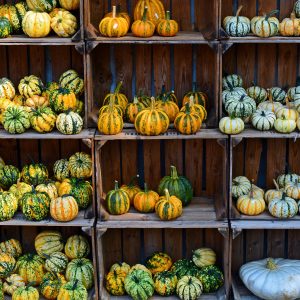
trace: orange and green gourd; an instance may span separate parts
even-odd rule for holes
[[[124,184],[119,188],[125,191],[128,195],[130,200],[130,204],[133,204],[133,202],[135,195],[141,191],[140,187],[134,183],[137,182],[139,178],[139,175],[135,175],[137,176],[132,177],[128,185]]]
[[[0,258],[0,278],[4,278],[8,277],[9,276],[14,272],[15,268],[16,262],[15,258],[11,255],[6,253],[1,253]],[[1,282],[1,279],[0,280]]]
[[[91,155],[84,152],[76,152],[76,153],[72,155],[69,159],[69,166],[70,174],[72,177],[79,178],[88,178],[92,176],[92,170],[93,168]]]
[[[122,87],[123,83],[123,81],[120,81],[117,85],[115,89],[112,93],[108,93],[105,97],[103,101],[103,105],[106,105],[110,103],[111,97],[113,97],[114,103],[114,104],[119,105],[121,106],[124,111],[128,103],[128,100],[125,94],[121,93],[120,91]]]
[[[170,271],[162,271],[164,272],[157,273],[154,277],[154,286],[155,290],[159,295],[164,296],[170,296],[174,294],[175,293],[178,280],[176,274]]]
[[[0,252],[3,253],[9,254],[15,258],[18,258],[21,254],[22,256],[22,248],[21,244],[18,240],[14,239],[10,239],[0,243]]]
[[[171,268],[172,264],[172,260],[170,256],[168,254],[161,252],[156,252],[146,259],[146,266],[151,272],[154,275],[161,272],[166,271],[167,271]]]
[[[172,91],[168,93],[163,95],[161,100],[157,101],[156,102],[156,107],[164,111],[167,115],[170,121],[170,122],[174,122],[174,121],[176,117],[179,112],[179,108],[177,104],[173,101],[172,102],[172,98],[169,94],[174,92]]]
[[[143,15],[141,20],[137,20],[132,24],[131,29],[133,35],[138,37],[145,38],[153,36],[155,29],[155,24],[147,18],[147,13],[148,9],[147,5],[144,9]]]
[[[12,32],[12,27],[9,21],[6,17],[0,17],[0,38],[5,38],[9,36]]]
[[[41,293],[45,298],[49,300],[53,300],[57,299],[61,286],[67,282],[63,275],[62,275],[58,273],[54,273],[50,272],[52,273],[46,273],[39,287]]]
[[[5,165],[0,167],[0,184],[1,188],[6,189],[10,188],[10,187],[18,182],[20,178],[20,173],[17,167],[16,167],[12,165]]]
[[[24,166],[21,173],[21,177],[24,182],[31,185],[35,186],[43,183],[47,181],[48,179],[48,172],[47,168],[44,164],[40,163],[32,163]]]
[[[65,112],[66,111],[71,110],[75,110],[76,108],[77,101],[75,93],[70,90],[71,89],[64,88],[60,88],[58,89],[53,91],[50,96],[50,105],[53,110],[57,113]]]
[[[106,288],[110,295],[119,296],[125,295],[125,286],[124,284],[127,273],[121,270],[111,270],[106,276]]]
[[[145,106],[140,102],[136,96],[135,96],[132,103],[128,103],[125,110],[124,114],[127,121],[131,123],[134,123],[136,117],[138,113],[144,109],[145,109]]]
[[[195,82],[193,82],[193,86],[192,91],[186,93],[183,98],[182,102],[182,106],[183,106],[190,101],[191,95],[193,98],[193,100],[195,104],[199,104],[206,108],[207,100],[208,102],[208,97],[205,93],[198,90],[197,87],[197,83]]]
[[[197,104],[194,102],[194,98],[195,97],[191,96],[189,102],[186,102],[184,106],[182,107],[180,111],[182,112],[186,112],[186,103],[189,103],[189,107],[191,112],[196,113],[199,115],[202,121],[206,120],[207,116],[207,112],[204,106],[200,105],[201,104]]]
[[[74,299],[87,300],[88,298],[88,293],[86,289],[83,284],[80,283],[79,280],[75,280],[73,281],[68,282],[65,284],[61,286],[63,287],[60,288],[57,300]]]
[[[155,210],[155,206],[157,202],[159,199],[159,194],[152,190],[149,190],[147,185],[145,182],[144,187],[144,191],[141,191],[136,194],[133,201],[134,208],[138,211],[144,213],[150,213],[154,211]]]
[[[176,35],[178,33],[179,29],[178,23],[170,18],[170,11],[166,11],[166,14],[165,19],[160,20],[160,21],[157,25],[156,32],[161,36],[168,37],[172,37]]]

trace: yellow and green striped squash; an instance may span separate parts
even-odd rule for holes
[[[111,270],[106,276],[106,288],[109,293],[110,294],[116,296],[121,296],[125,294],[125,286],[124,284],[127,273],[121,270]]]
[[[88,240],[83,236],[81,235],[73,235],[68,238],[64,249],[65,253],[70,260],[78,258],[84,258],[88,256],[90,252],[90,248]]]
[[[161,19],[157,25],[156,30],[157,32],[160,36],[169,37],[175,36],[178,32],[179,31],[179,27],[178,23],[170,18],[170,11],[166,11],[166,14],[164,19]]]
[[[51,92],[50,97],[50,105],[53,110],[57,113],[66,112],[64,111],[73,110],[73,112],[76,108],[77,100],[75,93],[70,90],[70,89],[63,88],[59,88]]]
[[[7,189],[18,182],[20,178],[20,173],[17,167],[16,167],[12,165],[5,165],[0,167],[0,186],[5,189]]]
[[[61,287],[58,295],[57,300],[76,300],[78,299],[83,300],[87,300],[88,298],[88,294],[86,288],[77,280],[73,281],[68,282]]]
[[[19,134],[25,132],[27,128],[28,130],[30,127],[30,114],[26,111],[24,107],[18,106],[10,106],[4,111],[3,115],[3,119],[2,122],[5,130],[9,132],[11,134]]]
[[[110,93],[106,95],[103,101],[103,105],[106,105],[110,103],[111,101],[111,97],[114,101],[114,104],[119,105],[122,107],[123,111],[124,111],[128,103],[128,100],[125,94],[120,93],[121,88],[123,83],[124,82],[120,81],[115,89],[113,93]]]
[[[157,25],[159,21],[165,17],[165,12],[163,3],[159,0],[139,0],[136,5],[134,11],[134,20],[140,20],[142,19],[145,8],[145,7],[149,8],[147,10],[147,20],[149,20],[155,24],[156,25]]]
[[[229,134],[234,135],[232,134],[237,134],[243,131],[244,129],[244,122],[241,118],[229,117],[224,117],[220,120],[219,124],[219,128],[222,133]]]
[[[5,278],[12,274],[13,273],[15,269],[16,262],[15,258],[11,255],[7,253],[2,253],[4,252],[0,253],[0,278]]]
[[[176,117],[179,112],[179,108],[177,104],[173,101],[168,99],[167,95],[166,97],[165,95],[162,100],[158,101],[156,101],[156,108],[163,110],[167,115],[169,119],[170,122],[174,122],[174,121]]]
[[[72,155],[69,159],[69,166],[70,174],[72,177],[79,178],[88,178],[92,176],[92,160],[91,155],[83,152],[76,152],[76,153]]]
[[[40,163],[31,163],[33,164],[25,165],[23,168],[21,172],[21,177],[24,182],[31,185],[35,186],[43,183],[47,181],[48,179],[48,172],[47,168],[44,164]]]
[[[9,189],[9,192],[13,193],[17,199],[18,201],[18,208],[21,209],[22,209],[22,204],[21,200],[23,195],[26,193],[31,191],[32,189],[32,187],[28,184],[24,182],[17,182],[17,183],[12,185]]]
[[[154,277],[154,286],[156,293],[157,293],[162,296],[170,296],[174,294],[175,293],[178,280],[176,275],[174,272],[168,271],[162,271],[164,272],[157,273]]]
[[[57,1],[55,0],[26,0],[28,6],[30,10],[34,11],[43,12],[50,12],[56,7],[57,3]]]
[[[0,252],[3,253],[9,254],[15,258],[18,258],[21,254],[22,256],[22,248],[21,244],[18,240],[14,239],[10,239],[0,243]]]
[[[146,272],[151,276],[152,276],[152,274],[150,270],[148,269],[147,268],[147,267],[141,264],[136,264],[134,265],[130,268],[129,273],[131,273],[136,270],[142,270]]]
[[[5,17],[9,20],[11,27],[11,32],[18,33],[20,33],[22,26],[22,21],[28,9],[26,3],[24,2],[19,2],[14,5],[6,4],[0,6],[0,17]]]
[[[20,94],[28,98],[32,97],[34,95],[41,95],[43,91],[44,87],[42,80],[38,77],[34,75],[29,75],[31,76],[27,76],[22,79],[21,80],[18,86],[18,87]]]
[[[190,103],[190,111],[194,113],[197,113],[200,117],[202,121],[206,120],[207,116],[207,112],[203,105],[191,103],[191,100]],[[180,111],[182,112],[186,112],[186,106],[183,106]]]
[[[83,120],[79,114],[75,112],[71,111],[67,111],[67,112],[59,114],[56,121],[56,126],[59,131],[63,134],[70,135],[77,134],[81,132],[83,127]]]
[[[78,73],[74,70],[70,69],[71,70],[68,70],[61,75],[59,79],[59,83],[62,88],[65,88],[70,90],[77,96],[81,95],[83,93],[84,89],[84,80],[80,78]]]
[[[12,300],[22,300],[26,299],[35,300],[39,300],[39,293],[37,289],[31,286],[23,286],[25,287],[20,287],[16,289],[12,296]]]
[[[49,181],[38,185],[35,189],[39,192],[45,192],[49,197],[52,200],[58,197],[58,192],[55,183],[53,181]]]
[[[171,258],[168,254],[161,252],[156,252],[146,259],[146,266],[150,271],[153,275],[164,271],[168,271],[171,267],[173,263]]]
[[[12,28],[10,23],[8,19],[5,17],[0,17],[0,38],[5,38],[9,36],[12,32]]]
[[[3,98],[12,100],[14,98],[15,94],[15,89],[13,84],[8,78],[4,77],[2,78],[0,78],[0,98]]]
[[[125,109],[125,117],[128,122],[133,123],[134,123],[136,117],[138,113],[144,109],[145,108],[144,104],[139,101],[137,97],[134,97],[134,99],[132,103],[128,103]]]
[[[12,219],[14,215],[17,210],[18,206],[18,201],[16,197],[12,193],[4,191],[5,192],[0,192],[0,221],[4,221]]]
[[[45,269],[50,272],[59,273],[63,273],[67,267],[69,261],[67,256],[64,253],[60,252],[54,252],[46,259],[45,264]]]
[[[199,298],[203,291],[203,286],[200,280],[195,277],[191,276],[184,276],[178,281],[176,289],[176,293],[181,300],[195,300]]]
[[[50,132],[55,128],[56,120],[57,117],[50,107],[41,107],[36,109],[32,109],[30,115],[30,122],[33,129],[40,133],[45,133]]]
[[[115,263],[111,266],[109,271],[111,272],[114,271],[121,271],[127,273],[125,274],[129,273],[130,269],[130,266],[125,262],[118,262],[116,263]]]
[[[206,108],[206,104],[208,100],[208,96],[203,92],[197,90],[197,83],[195,82],[193,82],[193,86],[192,91],[187,92],[184,96],[182,102],[182,104],[183,108],[185,104],[190,102],[191,97],[193,97],[193,100],[194,104],[198,104]]]
[[[53,169],[54,176],[56,180],[62,181],[70,176],[69,167],[69,160],[67,159],[59,159],[61,160],[57,160],[54,164]]]
[[[14,291],[18,288],[24,286],[25,286],[25,284],[24,280],[20,275],[16,274],[13,274],[6,278],[5,277],[5,281],[3,284],[3,289],[5,293],[9,295],[13,295]]]
[[[43,277],[43,279],[39,287],[41,293],[45,298],[49,300],[53,300],[57,299],[61,286],[67,282],[64,276],[58,273],[46,273]]]
[[[251,19],[251,30],[254,35],[265,38],[277,35],[279,31],[279,27],[280,25],[279,20],[275,17],[271,16],[279,12],[277,11],[279,10],[275,10],[263,16],[257,16]]]
[[[192,259],[195,265],[200,268],[211,265],[214,265],[216,262],[216,253],[210,248],[200,248],[195,250],[194,249]]]

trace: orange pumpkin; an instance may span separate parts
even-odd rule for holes
[[[127,121],[131,123],[134,123],[136,117],[138,113],[144,109],[145,109],[145,106],[139,101],[137,97],[134,97],[134,99],[132,103],[128,103],[125,110],[125,116]]]
[[[144,185],[144,191],[141,191],[136,194],[133,201],[133,204],[136,210],[140,211],[138,212],[148,213],[152,212],[155,210],[155,206],[157,202],[159,199],[159,195],[155,191],[149,190],[148,189],[146,182]]]
[[[157,26],[157,32],[160,36],[169,37],[175,36],[179,30],[179,28],[178,24],[175,20],[171,20],[170,17],[170,11],[167,11],[166,14],[166,18],[160,21]]]
[[[131,22],[129,14],[126,12],[121,10],[121,5],[119,4],[117,4],[116,11],[116,15],[117,17],[121,17],[125,19],[127,21],[128,25],[129,28]],[[113,16],[113,12],[110,12],[106,14],[105,17],[111,17]]]
[[[132,24],[131,29],[132,32],[134,36],[140,37],[144,37],[144,38],[153,36],[155,29],[155,24],[149,20],[147,18],[147,13],[148,7],[145,7],[142,19],[141,20],[137,20]]]
[[[64,195],[61,197],[59,197],[55,199],[52,199],[50,205],[50,213],[52,218],[57,221],[63,222],[67,222],[72,220],[76,218],[78,214],[78,205],[74,197],[70,195]]]
[[[194,97],[192,96],[191,95],[189,103],[190,111],[193,112],[197,113],[200,117],[202,121],[206,119],[207,117],[207,113],[206,109],[202,105],[194,103]],[[186,102],[185,104],[181,109],[180,111],[183,112],[187,111],[186,110]]]
[[[208,100],[208,95],[207,97],[206,93],[202,92],[197,89],[197,83],[195,82],[193,82],[193,86],[192,91],[186,93],[183,98],[182,103],[183,106],[190,101],[190,97],[193,96],[193,100],[195,104],[199,104],[206,108],[206,104]]]
[[[128,185],[123,184],[120,188],[121,189],[125,191],[128,195],[130,200],[130,204],[134,203],[133,202],[133,200],[136,194],[141,191],[140,187],[134,183],[139,177],[139,175],[135,175],[130,181]]]
[[[159,0],[139,0],[135,7],[134,12],[134,20],[140,20],[142,19],[145,7],[149,8],[148,9],[147,12],[147,19],[149,20],[156,25],[157,25],[160,20],[164,18],[164,8],[163,3]]]
[[[171,100],[170,99],[167,95],[163,96],[163,97],[161,101],[156,101],[156,106],[157,108],[162,110],[168,115],[170,122],[174,122],[174,121],[176,117],[179,112],[179,108],[177,104]]]
[[[26,107],[33,108],[35,109],[39,107],[44,107],[49,106],[49,102],[48,99],[42,96],[37,95],[33,95],[32,97],[26,99],[25,104]]]

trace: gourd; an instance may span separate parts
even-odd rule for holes
[[[43,12],[28,11],[25,15],[22,22],[22,26],[23,32],[27,35],[32,38],[41,38],[46,36],[50,33],[51,29],[50,25],[51,19],[49,15],[47,13]]]
[[[39,300],[39,293],[37,289],[29,285],[30,286],[26,286],[18,287],[15,291],[12,296],[12,300],[22,300],[26,299],[35,300]]]
[[[5,77],[1,78],[0,79],[0,98],[4,98],[12,100],[14,98],[15,94],[15,89],[13,84],[10,80]]]
[[[216,262],[216,253],[210,248],[200,248],[195,250],[194,249],[192,259],[194,263],[197,267],[202,268],[207,266],[214,265]]]
[[[5,17],[0,17],[0,38],[5,38],[9,36],[12,32],[12,27],[9,20]]]
[[[50,181],[37,185],[39,186],[36,186],[35,190],[39,192],[44,192],[48,195],[51,200],[56,199],[58,196],[58,192],[55,183],[51,181]]]
[[[27,98],[33,97],[35,95],[41,95],[43,91],[44,87],[42,80],[38,77],[34,75],[29,75],[31,76],[26,76],[22,79],[21,79],[19,84],[18,87],[20,94]]]
[[[71,176],[77,178],[88,178],[92,176],[92,169],[93,171],[92,160],[91,155],[83,152],[76,152],[76,153],[69,157],[69,168]]]
[[[201,282],[203,286],[203,292],[206,293],[211,293],[217,291],[224,283],[224,278],[223,274],[220,269],[217,266],[213,265],[209,265],[211,266],[206,266],[200,269],[200,271],[198,277],[197,277]]]
[[[13,273],[15,269],[16,261],[14,257],[9,254],[5,253],[1,253],[0,258],[0,278],[5,278],[11,275],[11,273]]]
[[[133,201],[137,193],[141,192],[141,190],[139,186],[137,185],[135,185],[135,181],[139,178],[139,175],[135,175],[137,176],[132,177],[128,185],[124,184],[119,188],[125,191],[128,195],[130,200],[130,204],[133,204]]]
[[[285,104],[286,98],[286,93],[282,88],[278,87],[272,87],[272,88],[268,90],[269,100],[271,101],[280,102],[281,104]]]
[[[259,104],[267,100],[268,96],[268,94],[267,90],[261,87],[255,85],[250,87],[246,90],[248,96],[253,99],[254,99],[257,104]]]
[[[3,114],[3,118],[2,122],[5,130],[7,131],[11,134],[19,134],[24,132],[28,129],[30,128],[30,115],[23,107],[11,106],[5,110]]]
[[[114,190],[109,191],[106,196],[105,201],[109,214],[118,215],[124,214],[128,212],[130,207],[130,200],[128,194],[123,190],[118,187],[118,181],[115,181],[115,185]]]
[[[253,113],[251,117],[252,125],[257,129],[263,131],[267,131],[272,129],[274,125],[276,119],[276,115],[273,112],[265,110],[259,109]]]
[[[158,192],[161,196],[164,195],[165,189],[168,189],[169,193],[171,196],[175,196],[181,200],[183,206],[187,206],[191,201],[193,197],[193,188],[191,183],[185,176],[179,175],[178,176],[177,170],[175,166],[171,166],[170,169],[170,175],[168,176],[163,177],[160,182],[158,188]]]
[[[299,131],[300,131],[300,117],[297,121],[296,125]]]
[[[171,37],[175,36],[178,32],[179,31],[179,27],[178,23],[174,20],[171,19],[170,15],[170,11],[166,11],[166,13],[165,18],[160,20],[156,26],[156,30],[158,34],[159,35],[165,37]]]
[[[153,36],[155,29],[155,24],[151,21],[147,19],[147,13],[148,7],[145,7],[144,10],[143,15],[141,20],[138,20],[134,21],[131,27],[131,30],[134,36],[140,37],[144,38]]]
[[[6,278],[3,284],[3,289],[4,293],[8,294],[9,295],[13,295],[14,291],[18,289],[20,287],[24,287],[25,285],[24,279],[19,275],[17,274],[13,274]]]
[[[166,95],[164,95],[160,101],[156,101],[156,108],[162,110],[166,113],[168,117],[170,122],[174,122],[174,121],[177,116],[179,112],[179,108],[177,104],[170,99],[170,96],[169,98],[167,93]]]
[[[13,185],[17,183],[20,178],[20,174],[19,170],[15,166],[9,165],[5,165],[0,167],[0,186],[5,189],[7,189],[11,187]]]
[[[178,100],[173,90],[166,92],[166,88],[165,85],[162,85],[161,93],[157,95],[155,100],[158,101],[162,101],[166,96],[166,100],[176,102],[174,103],[178,104]]]
[[[78,213],[79,210],[78,205],[74,197],[69,195],[64,195],[61,197],[59,197],[55,199],[52,199],[50,205],[50,214],[53,219],[60,222],[68,222],[73,220],[77,217]]]
[[[263,16],[257,16],[251,19],[251,30],[254,35],[265,38],[267,37],[271,37],[277,35],[279,30],[279,21],[276,17],[272,17],[272,15],[277,14],[279,10],[275,10]]]
[[[245,286],[256,296],[263,299],[273,300],[296,299],[300,297],[299,275],[300,275],[300,260],[292,260],[280,258],[267,258],[258,261],[254,261],[244,264],[239,271],[239,275]]]
[[[154,252],[153,254],[146,259],[146,264],[145,264],[148,270],[154,275],[156,274],[164,271],[168,271],[171,267],[172,265],[172,261],[171,257],[167,254],[162,252]]]
[[[19,241],[15,239],[10,239],[5,241],[4,241],[0,243],[0,251],[1,253],[5,253],[9,254],[15,258],[18,258],[22,253],[22,247]]]
[[[197,83],[195,82],[193,82],[192,89],[193,90],[186,93],[185,94],[182,101],[182,105],[184,106],[185,104],[190,102],[191,97],[193,97],[193,100],[194,104],[198,104],[206,108],[206,104],[208,100],[208,98],[207,94],[197,89]]]
[[[225,105],[228,100],[236,99],[238,100],[243,95],[247,95],[247,93],[245,89],[241,87],[236,87],[234,88],[226,89],[222,91],[222,103]],[[252,98],[249,94],[248,96]]]
[[[55,162],[53,166],[53,170],[54,176],[56,180],[62,181],[70,176],[69,165],[69,160],[67,159],[60,159]]]
[[[284,190],[288,197],[292,198],[296,200],[300,200],[300,180],[299,180],[295,182],[291,182],[287,183]]]
[[[69,37],[73,35],[76,31],[78,27],[76,17],[72,14],[69,11],[60,9],[60,10],[55,13],[51,17],[51,21],[50,25],[53,31],[60,37]]]
[[[290,101],[294,101],[295,96],[297,97],[300,92],[300,77],[298,78],[297,79],[296,84],[297,86],[292,87],[288,89],[287,94],[287,96]]]
[[[57,117],[50,107],[44,107],[42,108],[32,109],[30,115],[30,121],[31,127],[35,130],[40,133],[44,133],[51,132],[54,128],[56,123],[56,119]]]
[[[158,135],[162,134],[166,132],[169,126],[169,119],[166,113],[162,110],[155,107],[155,102],[154,98],[152,98],[150,107],[145,109],[138,113],[136,117],[134,125],[136,130],[139,134],[152,136],[150,135]]]
[[[88,293],[85,287],[77,280],[73,281],[71,281],[66,283],[60,288],[57,300],[74,299],[87,300],[88,298]]]
[[[81,116],[77,113],[72,111],[68,111],[63,113],[59,114],[56,120],[56,127],[62,134],[69,135],[79,134],[82,131],[83,127],[83,120]]]
[[[122,116],[126,113],[124,111],[123,113],[123,108],[121,106],[114,103],[114,98],[112,95],[109,102],[109,104],[105,105],[102,106],[99,111],[99,116],[106,112],[108,112],[110,109],[110,104],[112,101],[113,111],[113,112],[120,115],[121,116]],[[129,105],[128,103],[126,106],[126,108],[128,104]]]
[[[21,177],[24,182],[30,185],[36,186],[45,182],[48,180],[48,170],[46,166],[44,164],[40,163],[32,163],[24,166],[21,173]]]
[[[196,104],[195,105],[193,96],[190,97],[189,106],[190,112],[192,112],[198,114],[200,117],[201,121],[204,121],[207,117],[207,112],[204,106],[203,106],[199,104]],[[186,105],[184,105],[180,110],[180,112],[186,112]]]
[[[84,89],[84,81],[75,70],[71,69],[69,69],[62,74],[59,79],[59,84],[62,88],[67,89],[73,92],[76,96],[80,96],[83,93]]]
[[[230,117],[224,117],[220,120],[219,124],[219,128],[222,133],[234,135],[235,134],[241,133],[244,129],[244,122],[241,118],[237,118],[237,117],[232,116]]]
[[[61,7],[67,10],[75,10],[79,9],[80,5],[80,0],[59,0],[59,3]]]
[[[36,109],[40,107],[45,107],[49,106],[49,102],[47,98],[42,96],[36,95],[32,95],[31,97],[26,99],[25,101],[25,105],[23,105],[29,108],[33,108]]]
[[[258,109],[260,109],[270,111],[274,113],[280,108],[283,106],[280,102],[274,102],[271,93],[268,101],[264,101],[262,102],[258,105]]]
[[[173,295],[176,290],[176,288],[178,280],[176,274],[172,272],[168,271],[162,271],[164,272],[157,273],[154,277],[154,288],[156,292],[157,293],[162,296],[168,296]]]
[[[125,286],[124,284],[127,273],[121,270],[111,270],[106,276],[106,288],[109,293],[110,294],[116,296],[121,296],[125,294]]]
[[[147,272],[152,278],[152,274],[144,265],[140,264],[136,264],[134,265],[130,268],[130,269],[128,273],[130,274],[131,273],[136,270],[141,270]]]
[[[8,192],[0,192],[0,221],[6,221],[12,219],[14,215],[17,210],[18,206],[18,201],[17,199],[12,193]]]
[[[282,133],[289,133],[293,132],[296,128],[296,121],[291,119],[287,119],[287,118],[283,116],[284,117],[278,118],[277,118],[274,124],[275,129],[279,132]]]
[[[243,7],[244,6],[240,6],[237,11],[235,16],[227,16],[223,21],[223,27],[228,35],[230,36],[237,37],[242,37],[248,35],[250,31],[250,22],[249,18],[242,16],[239,15]]]
[[[61,286],[66,283],[66,280],[63,275],[61,275],[58,273],[46,273],[40,285],[40,291],[43,296],[47,299],[52,300],[56,300],[60,290]]]
[[[184,276],[179,280],[176,288],[176,292],[178,296],[181,300],[195,300],[199,298],[203,291],[203,286],[200,280],[195,277],[191,276]]]
[[[121,271],[127,273],[125,274],[129,273],[130,269],[130,266],[125,262],[119,262],[117,263],[116,263],[111,266],[109,271],[111,272],[114,271]]]
[[[193,261],[186,259],[182,259],[177,261],[172,265],[171,271],[175,273],[179,281],[183,276],[192,276],[197,277],[199,274],[199,270],[200,270],[193,262]]]
[[[140,102],[139,102],[137,97],[135,96],[132,103],[128,103],[125,109],[125,110],[124,114],[127,121],[131,123],[134,123],[136,117],[138,113],[144,109],[146,107]]]
[[[57,4],[56,0],[26,0],[28,6],[30,10],[34,11],[43,12],[50,12],[55,8]]]
[[[138,98],[139,102],[143,104],[145,108],[149,107],[151,103],[151,97],[143,94],[141,90],[139,93],[139,94]]]
[[[273,182],[274,184],[276,189],[271,189],[266,192],[264,197],[266,202],[266,204],[268,204],[275,198],[281,198],[284,190],[283,188],[279,188],[279,186],[276,180],[274,179],[273,178]]]
[[[286,106],[281,107],[276,110],[276,117],[279,118],[284,118],[288,120],[293,120],[296,122],[299,117],[299,114],[296,109],[292,108],[290,103],[287,97],[286,100]]]
[[[66,111],[71,110],[75,110],[77,101],[75,93],[74,93],[70,90],[66,88],[61,88],[54,90],[50,95],[50,104],[52,109],[57,113],[65,112]]]
[[[289,173],[282,174],[278,176],[277,180],[276,180],[280,188],[284,188],[289,182],[297,182],[299,180],[300,176],[294,173],[287,172]]]
[[[268,207],[270,214],[275,217],[280,218],[290,218],[295,216],[298,212],[298,207],[297,202],[293,199],[289,197],[283,192],[281,197],[276,197],[269,202]]]
[[[246,118],[253,114],[255,112],[256,108],[256,104],[254,100],[248,96],[247,95],[243,95],[238,99],[229,99],[225,104],[225,110],[227,111],[229,115],[233,115],[236,117]]]
[[[222,81],[222,85],[224,90],[230,90],[239,87],[243,87],[243,82],[242,77],[236,74],[230,74],[232,75],[227,75],[223,77]]]
[[[38,255],[42,257],[42,258],[46,258],[53,253],[62,251],[64,249],[64,245],[63,240],[61,233],[57,231],[48,230],[40,233],[36,236],[35,241],[35,249]]]
[[[144,185],[144,191],[141,191],[137,193],[134,197],[133,204],[135,209],[140,212],[145,213],[149,213],[154,211],[155,210],[155,206],[158,200],[159,200],[159,196],[156,192],[152,190],[148,190],[148,187],[146,183]]]
[[[300,4],[299,0],[297,0],[294,5],[294,9],[293,10],[298,18],[300,17]]]
[[[119,4],[117,4],[116,10],[116,14],[118,17],[122,17],[123,18],[127,21],[128,25],[129,26],[130,26],[131,20],[129,14],[126,12],[121,10],[121,5]],[[113,13],[114,12],[110,12],[106,14],[105,13],[105,17],[112,17]]]
[[[290,18],[284,18],[281,22],[279,26],[279,31],[282,36],[300,36],[300,19],[296,18],[295,14],[293,11],[290,16]]]
[[[110,103],[112,97],[114,101],[114,104],[119,105],[121,106],[124,111],[128,103],[128,100],[125,94],[121,93],[120,92],[123,83],[121,80],[117,85],[114,91],[115,92],[110,93],[106,95],[103,101],[103,105],[106,105]]]
[[[65,252],[65,253],[69,259],[84,258],[88,256],[90,252],[90,248],[88,240],[83,236],[81,235],[73,235],[68,238],[64,248]]]
[[[60,252],[55,252],[50,255],[50,257],[49,255],[45,261],[45,269],[50,272],[57,273],[62,273],[66,270],[68,263],[68,258],[64,253]]]

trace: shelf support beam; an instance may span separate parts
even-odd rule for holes
[[[229,228],[223,227],[222,228],[218,228],[219,233],[225,238],[228,238],[229,234]]]
[[[233,240],[239,236],[242,232],[243,229],[239,228],[232,228],[232,238]]]

